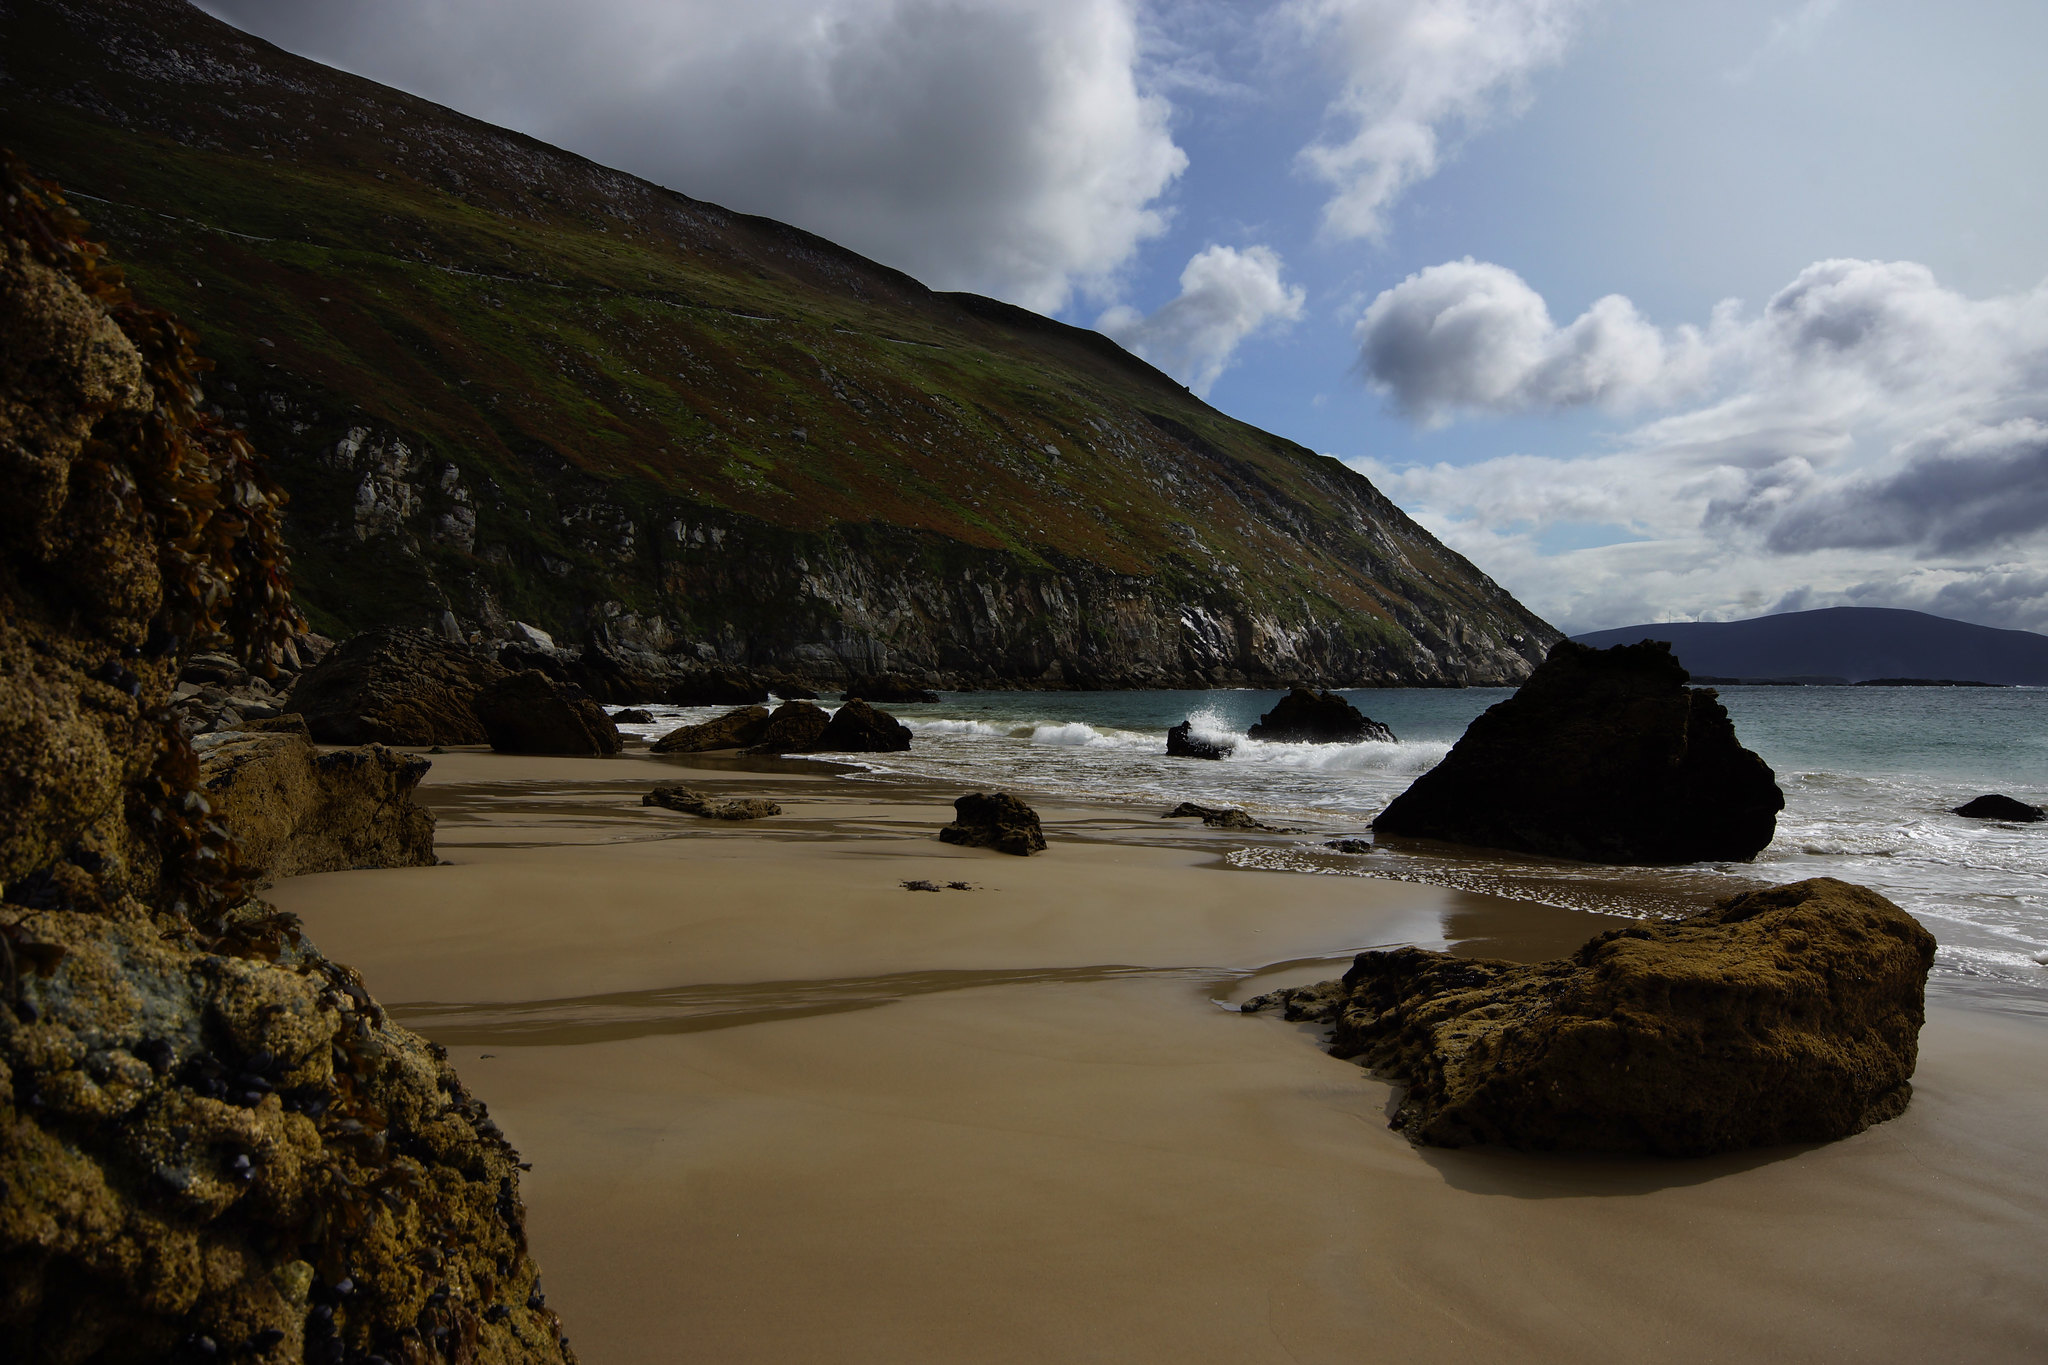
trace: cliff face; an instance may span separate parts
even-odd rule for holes
[[[290,920],[246,893],[254,868],[205,792],[200,764],[166,703],[193,639],[225,637],[258,669],[289,647],[296,626],[277,528],[278,490],[243,440],[195,407],[197,359],[175,321],[135,304],[69,215],[9,159],[0,162],[0,487],[0,796],[0,1356],[11,1362],[448,1360],[557,1363],[570,1359],[525,1250],[515,1154],[433,1045],[388,1021],[352,970],[323,958]],[[358,794],[357,807],[400,802],[396,779]],[[274,820],[280,790],[258,802]],[[420,861],[418,828],[404,856]]]
[[[0,112],[19,151],[77,193],[145,296],[204,327],[222,365],[208,395],[270,451],[292,501],[288,530],[308,614],[332,634],[384,623],[488,630],[520,618],[558,633],[834,680],[887,670],[965,684],[1201,685],[1312,676],[1327,683],[1514,683],[1558,636],[1344,466],[1220,414],[1104,338],[977,296],[944,294],[791,227],[731,213],[268,47],[175,0],[11,0],[0,12]]]

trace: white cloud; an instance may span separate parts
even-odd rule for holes
[[[1623,299],[1604,300],[1568,327],[1555,327],[1540,298],[1508,270],[1467,261],[1426,270],[1380,295],[1360,323],[1361,363],[1369,379],[1419,420],[1440,422],[1463,410],[1538,412],[1591,403],[1651,405],[1658,414],[1615,436],[1604,450],[1572,459],[1511,455],[1469,464],[1392,470],[1364,461],[1362,467],[1430,526],[1553,619],[1579,629],[1680,615],[1714,618],[1753,615],[1785,602],[1792,583],[1806,606],[1840,601],[1921,606],[1998,624],[2048,628],[2048,579],[2018,566],[2048,562],[2048,287],[1981,300],[1960,295],[1914,263],[1831,260],[1811,265],[1754,315],[1726,302],[1703,329],[1658,330]],[[1546,553],[1546,536],[1601,526],[1624,543]]]
[[[944,288],[976,289],[1048,312],[1064,306],[1076,288],[1105,293],[1141,243],[1165,229],[1158,199],[1187,164],[1169,131],[1167,101],[1141,88],[1137,0],[589,0],[571,7],[554,0],[208,0],[210,10],[272,41],[547,139],[698,197],[795,223]]]
[[[1128,349],[1160,366],[1204,396],[1230,363],[1241,342],[1264,329],[1299,319],[1306,299],[1303,289],[1283,283],[1281,258],[1267,246],[1255,245],[1241,250],[1213,244],[1191,258],[1180,276],[1180,294],[1147,317],[1127,306],[1113,307],[1102,315],[1096,326]]]
[[[1382,237],[1389,208],[1409,186],[1434,174],[1443,158],[1445,141],[1523,107],[1529,74],[1562,58],[1580,14],[1593,0],[1293,0],[1287,9],[1313,46],[1329,54],[1344,73],[1345,88],[1328,113],[1345,131],[1334,139],[1315,142],[1302,152],[1303,166],[1336,191],[1324,208],[1324,230],[1339,238]]]

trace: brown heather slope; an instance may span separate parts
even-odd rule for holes
[[[1332,684],[1508,683],[1522,679],[1558,635],[1340,463],[1226,417],[1101,336],[974,295],[942,293],[792,227],[732,213],[276,49],[175,0],[6,0],[0,7],[0,130],[40,173],[60,183],[124,261],[136,292],[201,327],[221,365],[210,395],[268,451],[292,499],[288,528],[304,607],[329,632],[455,618],[468,630],[528,619],[560,633],[834,678],[889,669],[962,685],[1193,685],[1310,676]]]

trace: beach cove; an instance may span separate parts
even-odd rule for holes
[[[295,877],[269,893],[329,954],[360,969],[395,1016],[439,1042],[533,1168],[521,1184],[546,1290],[584,1361],[825,1360],[2022,1360],[2048,1351],[2038,1307],[2048,1286],[2048,1022],[1934,979],[1912,1104],[1903,1116],[1840,1142],[1689,1161],[1596,1159],[1415,1148],[1385,1126],[1394,1088],[1320,1051],[1308,1029],[1233,1010],[1257,991],[1336,975],[1357,950],[1401,943],[1531,961],[1560,954],[1615,921],[1594,914],[1437,885],[1248,868],[1239,851],[1299,842],[1160,821],[1158,807],[1036,795],[1051,850],[1026,860],[936,842],[958,788],[901,776],[845,780],[818,764],[548,759],[459,751],[436,756],[420,795],[438,813],[441,866]],[[642,792],[678,780],[717,795],[773,797],[785,814],[739,828],[640,806]]]

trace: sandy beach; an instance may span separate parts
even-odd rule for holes
[[[575,1347],[588,1364],[676,1361],[2018,1361],[2048,1357],[2048,1023],[1950,995],[1931,995],[1913,1105],[1903,1117],[1842,1142],[1695,1161],[1578,1159],[1415,1148],[1385,1126],[1392,1087],[1321,1052],[1303,1028],[1228,1008],[1258,990],[1335,975],[1358,949],[1405,942],[1529,961],[1567,951],[1612,920],[1428,886],[1225,867],[1246,836],[1159,821],[1156,811],[1038,803],[1051,850],[1028,860],[937,843],[952,791],[650,759],[539,759],[460,751],[436,756],[422,796],[439,813],[442,866],[289,879],[269,893],[404,1020],[439,1041],[533,1167],[524,1185],[534,1251]],[[680,781],[722,794],[772,796],[784,815],[729,826],[638,805],[650,786]],[[970,889],[907,890],[916,878]]]

